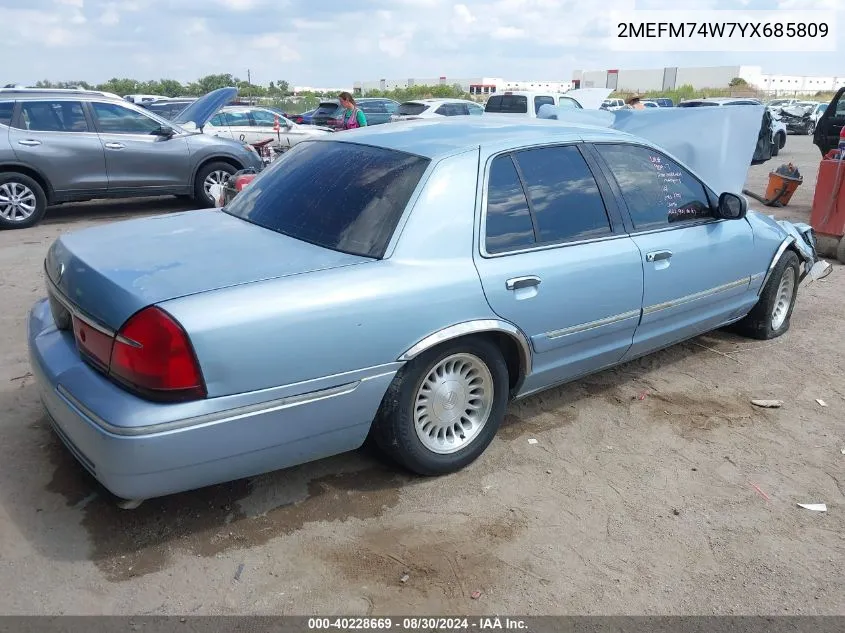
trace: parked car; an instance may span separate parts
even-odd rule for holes
[[[215,202],[208,192],[211,185],[246,167],[262,168],[263,164],[257,153],[244,143],[196,133],[218,108],[221,91],[210,93],[187,108],[172,122],[118,97],[112,98],[96,92],[76,91],[24,91],[0,90],[0,192],[0,228],[26,228],[41,222],[48,205],[101,198],[122,198],[146,196],[179,195],[194,198],[200,206],[212,207]]]
[[[671,98],[661,97],[656,98],[652,99],[659,107],[674,107],[674,103]]]
[[[312,118],[317,109],[315,108],[300,114],[285,114],[286,118],[291,120],[298,124],[307,125],[312,124]]]
[[[485,105],[485,113],[517,115],[536,117],[542,105],[556,105],[562,107],[568,106],[578,109],[582,108],[581,104],[575,99],[562,93],[522,91],[507,91],[503,93],[490,96]]]
[[[311,125],[300,125],[284,117],[279,111],[257,106],[227,106],[212,117],[204,128],[205,133],[239,140],[249,143],[256,143],[270,138],[275,139],[272,145],[290,147],[305,139],[330,133],[332,130]],[[274,129],[277,120],[281,128],[278,132]]]
[[[441,99],[424,99],[405,102],[399,105],[397,112],[392,117],[392,121],[426,118],[435,118],[466,115],[480,115],[484,113],[484,107],[477,103],[469,100],[439,98]]]
[[[365,114],[368,126],[383,124],[391,121],[391,116],[398,111],[399,103],[395,100],[384,98],[356,98],[356,104]],[[342,126],[342,119],[344,111],[338,99],[321,101],[311,118],[313,125],[322,126],[339,130]]]
[[[641,102],[644,107],[649,108],[658,108],[660,107],[657,103],[656,101],[650,100],[642,100]]]
[[[819,149],[823,156],[832,150],[837,148],[839,140],[839,135],[845,123],[845,88],[840,88],[834,96],[821,115],[816,126],[814,133],[814,143]]]
[[[151,101],[145,101],[138,104],[147,110],[156,114],[168,120],[171,120],[188,106],[197,100],[193,98],[183,99],[169,99],[168,98]]]
[[[84,468],[130,507],[145,499],[256,475],[355,449],[369,436],[396,462],[421,475],[441,475],[461,469],[481,456],[501,425],[507,403],[730,324],[753,339],[772,339],[788,331],[799,284],[815,260],[811,234],[747,210],[745,198],[733,192],[717,192],[662,149],[632,135],[601,128],[535,120],[469,116],[399,123],[301,142],[258,176],[224,208],[130,220],[60,235],[48,250],[45,265],[48,298],[35,303],[28,318],[28,342],[32,371],[55,431]]]
[[[701,99],[693,99],[681,101],[676,107],[691,107],[714,106],[739,105],[763,105],[762,102],[756,99],[736,98],[703,98]],[[773,142],[772,156],[777,156],[780,150],[785,147],[787,136],[787,129],[785,123],[772,114],[771,131],[772,129],[772,144]]]
[[[613,98],[611,99],[606,99],[603,101],[601,109],[612,111],[624,108],[625,104],[624,100],[620,98]]]
[[[816,126],[821,116],[827,107],[828,103],[822,103],[811,101],[799,101],[791,105],[782,107],[777,110],[781,121],[786,125],[787,133],[804,134],[813,134]]]

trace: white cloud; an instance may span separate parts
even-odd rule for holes
[[[512,39],[518,39],[526,36],[526,32],[520,28],[504,26],[499,26],[490,35],[495,39],[503,40]]]
[[[120,14],[115,5],[107,5],[107,7],[100,16],[99,21],[102,24],[106,26],[112,26],[117,25],[120,21]]]
[[[260,0],[218,0],[218,3],[231,10],[236,11],[248,11],[256,7],[260,2]]]

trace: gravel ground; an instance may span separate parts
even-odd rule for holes
[[[0,587],[0,614],[486,614],[845,614],[845,454],[843,360],[845,353],[845,274],[838,264],[829,278],[802,288],[789,334],[772,342],[753,342],[719,332],[512,405],[505,425],[485,455],[465,471],[442,479],[419,479],[394,471],[365,450],[253,479],[147,502],[135,511],[119,511],[50,433],[29,372],[25,342],[25,312],[42,293],[41,265],[48,244],[62,232],[128,217],[185,209],[172,199],[68,205],[51,211],[45,223],[29,230],[0,232],[0,412]],[[809,138],[791,136],[781,156],[749,172],[748,189],[763,193],[769,169],[790,160],[804,170],[805,182],[782,215],[807,220],[819,155]],[[784,400],[782,409],[754,409],[752,397]],[[797,507],[802,502],[825,502],[829,512],[815,513]]]

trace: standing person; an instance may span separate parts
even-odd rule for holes
[[[645,106],[641,102],[641,98],[639,94],[635,94],[630,96],[626,102],[626,109],[631,109],[644,110]]]
[[[348,92],[343,92],[338,96],[341,106],[345,109],[341,121],[341,129],[347,130],[367,126],[367,121],[364,112],[358,108],[353,96]]]

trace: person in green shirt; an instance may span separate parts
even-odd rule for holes
[[[348,92],[342,92],[338,97],[341,105],[344,109],[341,121],[341,129],[347,130],[367,126],[367,121],[364,112],[357,107],[354,97]]]

